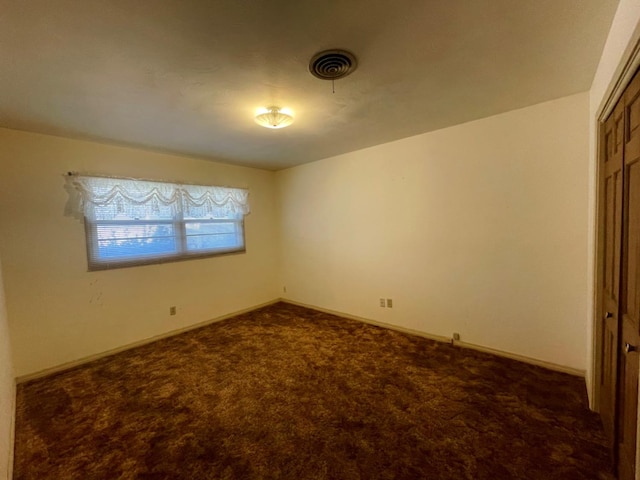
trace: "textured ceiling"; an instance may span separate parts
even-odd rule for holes
[[[398,139],[587,90],[591,83],[617,4],[617,0],[401,0],[320,0],[153,0],[0,0],[0,125],[18,129],[127,144],[264,168],[279,169]],[[335,95],[329,82],[317,79],[308,72],[308,62],[317,51],[333,48],[349,49],[357,56],[358,68],[352,75],[335,82]],[[253,123],[254,110],[273,104],[295,111],[295,124],[283,130],[268,130]]]

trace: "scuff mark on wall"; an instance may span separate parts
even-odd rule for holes
[[[103,305],[103,299],[102,301],[103,294],[102,290],[100,290],[95,292],[90,296],[89,300],[89,304],[90,304],[102,307]],[[97,284],[98,286],[99,279],[95,279],[89,282],[89,284],[90,288],[94,289],[98,289]]]

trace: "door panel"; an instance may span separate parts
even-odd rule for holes
[[[638,359],[639,355],[637,351],[639,338],[636,327],[623,316],[623,323],[622,338],[627,341],[622,349],[620,372],[620,386],[622,391],[619,399],[618,434],[618,479],[623,480],[635,480],[635,472],[636,426],[638,400],[637,394],[638,384],[639,366]]]
[[[630,480],[635,478],[638,396],[638,380],[640,353],[640,301],[638,293],[640,268],[640,111],[640,77],[636,76],[627,89],[625,95],[625,143],[624,156],[623,231],[619,312],[622,323],[620,347],[624,353],[620,358],[620,378],[618,396],[618,472],[620,480]]]
[[[604,126],[603,149],[601,157],[601,193],[602,197],[601,216],[603,235],[602,293],[602,308],[601,317],[603,321],[599,341],[601,381],[600,390],[600,412],[603,420],[603,424],[611,445],[616,446],[615,437],[618,359],[619,345],[618,305],[619,301],[620,263],[622,228],[622,197],[623,178],[622,173],[624,145],[624,105],[621,100]]]

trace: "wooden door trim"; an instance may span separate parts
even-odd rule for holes
[[[604,189],[604,176],[602,169],[605,153],[605,146],[602,140],[605,129],[605,120],[598,120],[597,133],[596,187],[595,250],[596,259],[594,266],[594,308],[592,322],[592,363],[592,407],[596,412],[601,413],[600,402],[602,376],[603,372],[601,368],[603,354],[599,340],[604,334],[604,325],[601,318],[601,313],[603,309],[603,279],[605,240],[605,226],[602,220],[605,200],[603,193]]]
[[[624,91],[631,81],[635,73],[640,67],[640,38],[637,38],[630,52],[627,56],[627,60],[619,67],[615,77],[609,89],[609,93],[598,114],[597,121],[599,125],[604,122],[611,113],[618,101],[622,96]]]
[[[603,152],[602,137],[602,131],[606,119],[613,111],[618,101],[631,81],[635,73],[640,67],[640,31],[634,37],[621,62],[607,91],[606,99],[600,106],[595,117],[596,125],[595,148],[596,154],[594,187],[595,185],[595,208],[593,214],[593,231],[594,247],[592,252],[593,270],[593,276],[590,280],[593,288],[593,309],[591,313],[592,335],[591,342],[592,346],[590,395],[591,407],[595,412],[600,412],[600,404],[599,406],[601,374],[599,367],[601,360],[598,342],[598,336],[601,332],[602,326],[600,315],[602,308],[602,294],[600,290],[602,286],[603,246],[603,228],[599,221],[603,200],[601,180],[602,175],[601,168]]]

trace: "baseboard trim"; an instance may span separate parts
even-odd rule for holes
[[[582,370],[545,361],[505,351],[495,349],[476,344],[452,340],[451,342],[454,346],[458,346],[462,348],[466,348],[518,361],[542,367],[547,369],[569,374],[583,378],[586,380],[586,370]]]
[[[586,374],[586,370],[577,369],[513,353],[462,341],[456,341],[448,337],[436,335],[421,331],[410,329],[349,314],[283,298],[279,301],[335,315],[369,324],[437,341],[451,344],[458,347],[471,349],[522,362],[542,367],[551,370],[569,374],[580,377],[585,378]]]
[[[112,349],[26,375],[16,377],[16,384],[27,382],[58,373],[125,351],[193,330],[242,314],[280,302],[287,303],[334,315],[368,324],[401,332],[440,342],[447,343],[463,348],[467,348],[502,357],[585,378],[587,371],[552,363],[537,359],[476,344],[459,341],[455,341],[448,337],[428,333],[423,331],[415,330],[350,314],[284,298],[278,298],[273,300],[178,329]],[[13,421],[15,423],[15,392],[14,393]]]
[[[431,334],[421,331],[410,329],[395,325],[370,319],[346,313],[291,300],[282,298],[279,301],[290,304],[334,315],[368,324],[417,336],[445,343],[451,343],[451,339],[447,337]]]
[[[119,353],[177,335],[228,319],[229,318],[277,303],[282,300],[278,298],[273,300],[217,317],[158,335],[142,340],[131,343],[93,355],[88,356],[29,374],[23,375],[16,378],[16,383],[19,384],[34,380],[58,373]]]

